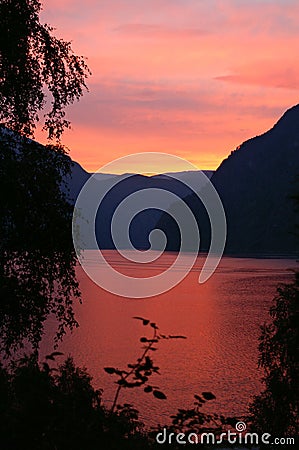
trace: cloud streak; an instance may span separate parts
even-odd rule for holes
[[[271,88],[298,90],[299,86],[299,65],[296,61],[284,60],[276,61],[271,60],[269,61],[257,61],[255,67],[249,66],[242,66],[235,69],[229,74],[215,77],[216,80],[225,81],[235,84],[255,85],[264,87],[268,89]]]
[[[199,28],[192,28],[174,27],[162,25],[155,24],[133,23],[130,24],[126,24],[115,28],[114,31],[122,36],[134,38],[139,37],[154,39],[166,39],[173,38],[178,36],[182,39],[187,39],[200,38],[210,33],[207,30]]]
[[[71,154],[90,170],[114,157],[124,155],[131,151],[164,151],[188,157],[194,162],[215,168],[230,151],[246,139],[264,131],[272,125],[286,109],[294,104],[299,83],[299,63],[293,54],[299,46],[299,5],[297,0],[211,0],[207,1],[185,0],[100,0],[48,0],[44,5],[43,19],[56,27],[58,35],[72,41],[76,52],[86,55],[93,74],[89,81],[90,93],[80,102],[68,110],[75,129],[65,135],[66,143],[71,149]]]

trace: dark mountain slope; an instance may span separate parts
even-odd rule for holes
[[[228,229],[226,250],[226,254],[251,255],[269,255],[298,254],[298,241],[294,234],[295,225],[298,221],[291,196],[299,192],[299,184],[295,181],[299,174],[299,104],[286,112],[272,129],[261,135],[244,142],[224,160],[213,175],[211,179],[220,196],[226,213]],[[207,222],[207,217],[202,205],[194,194],[184,199],[194,212],[203,235],[203,241],[202,250],[207,250],[210,232]],[[165,214],[158,224],[170,237],[168,250],[177,250],[179,246],[179,238]]]
[[[299,104],[287,111],[271,130],[262,135],[246,141],[226,159],[222,163],[213,176],[212,181],[220,195],[227,215],[228,231],[226,251],[230,253],[265,253],[278,254],[297,252],[297,241],[293,233],[296,217],[293,200],[289,198],[297,192],[296,179],[299,175]]]

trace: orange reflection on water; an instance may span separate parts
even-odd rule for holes
[[[212,391],[218,399],[210,404],[213,411],[226,414],[243,414],[250,399],[260,388],[260,374],[257,368],[259,327],[264,321],[278,282],[290,279],[288,268],[294,266],[296,262],[285,260],[264,260],[223,258],[219,267],[210,280],[202,285],[198,284],[199,269],[204,261],[199,257],[196,266],[180,284],[166,293],[147,299],[127,299],[106,292],[91,281],[80,267],[78,271],[84,304],[77,306],[77,316],[80,326],[72,335],[68,335],[60,346],[60,350],[74,355],[77,364],[86,366],[94,378],[94,385],[104,388],[103,398],[108,406],[113,399],[115,389],[114,378],[104,372],[103,367],[109,366],[126,369],[128,363],[134,363],[140,355],[142,343],[138,340],[151,329],[131,317],[138,316],[147,318],[157,323],[162,333],[187,336],[184,340],[164,340],[159,342],[157,351],[153,353],[154,362],[160,367],[161,376],[155,375],[152,381],[167,395],[167,401],[160,401],[138,389],[132,389],[122,393],[120,402],[131,402],[141,411],[141,418],[150,424],[165,423],[177,408],[192,406],[194,394],[204,391]],[[167,267],[174,256],[165,254],[160,261],[158,271],[163,267]],[[48,336],[43,345],[44,353],[49,350],[51,324],[48,324]],[[107,254],[115,263],[118,259],[114,251]],[[148,267],[150,274],[155,273],[155,268]],[[131,271],[130,263],[126,270]],[[136,266],[133,272],[136,276]],[[148,270],[143,266],[142,271]]]

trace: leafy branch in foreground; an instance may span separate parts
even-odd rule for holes
[[[142,322],[143,326],[151,328],[152,332],[151,338],[144,336],[140,338],[140,342],[144,344],[142,348],[143,351],[141,355],[134,364],[127,364],[128,370],[122,370],[112,367],[107,367],[103,369],[110,375],[117,375],[119,379],[115,382],[118,386],[116,391],[111,409],[111,413],[114,412],[121,390],[125,388],[135,388],[143,386],[145,393],[152,393],[155,398],[163,400],[167,398],[163,392],[159,390],[159,387],[153,385],[148,381],[153,374],[159,374],[159,367],[155,365],[153,359],[148,355],[152,352],[158,350],[156,345],[160,340],[169,339],[186,339],[186,336],[176,335],[165,335],[160,333],[157,325],[149,320],[142,317],[133,317],[133,318]]]
[[[202,411],[202,407],[207,404],[207,403],[216,399],[215,395],[210,392],[202,392],[201,395],[194,394],[194,399],[193,408],[185,409],[180,408],[177,413],[171,416],[172,423],[167,430],[179,433],[183,431],[187,433],[194,433],[198,435],[211,432],[216,436],[224,432],[227,426],[234,427],[235,425],[241,418],[231,417],[226,417],[223,415],[215,413],[207,413]]]
[[[81,300],[80,292],[75,270],[77,261],[73,246],[71,229],[73,208],[68,198],[66,180],[70,173],[70,160],[61,146],[43,146],[31,140],[20,136],[0,126],[0,191],[6,194],[1,196],[0,202],[0,352],[10,355],[23,346],[26,340],[34,349],[38,349],[46,319],[50,316],[54,319],[57,326],[56,343],[61,339],[67,330],[72,330],[78,326],[74,312],[74,303]]]
[[[259,366],[264,369],[264,376],[262,380],[265,386],[263,392],[255,397],[250,408],[254,429],[260,432],[265,431],[282,436],[297,436],[299,431],[299,422],[298,418],[299,406],[299,355],[298,351],[299,335],[299,272],[295,272],[294,281],[290,284],[284,284],[277,288],[277,295],[270,310],[270,322],[261,326],[261,334],[259,338]]]

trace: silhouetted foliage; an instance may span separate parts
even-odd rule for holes
[[[32,136],[41,112],[47,104],[47,92],[51,97],[50,111],[44,115],[45,119],[44,128],[47,132],[50,139],[55,138],[59,140],[65,128],[70,127],[70,122],[65,119],[65,107],[81,97],[86,86],[85,81],[90,72],[83,58],[74,54],[70,43],[57,38],[53,35],[53,28],[46,24],[41,24],[39,16],[41,9],[41,2],[37,0],[0,0],[0,119],[3,124],[14,130],[26,136]]]
[[[58,325],[57,339],[62,337],[66,329],[77,326],[73,310],[73,300],[80,296],[75,275],[76,261],[71,238],[71,227],[72,209],[62,182],[71,171],[71,161],[61,145],[44,147],[26,138],[32,137],[41,111],[47,107],[46,92],[51,98],[50,110],[45,115],[45,127],[49,139],[55,138],[58,143],[64,130],[70,124],[65,118],[65,108],[83,95],[89,70],[83,58],[74,54],[69,43],[53,36],[53,28],[40,23],[41,2],[37,0],[0,0],[0,121],[0,186],[2,194],[0,202],[0,301],[0,351],[10,352],[22,344],[25,337],[36,349],[42,335],[44,322],[49,315],[53,315]]]
[[[199,434],[205,432],[210,432],[219,433],[222,431],[222,427],[225,422],[225,418],[216,414],[208,414],[203,412],[202,408],[205,403],[216,398],[213,394],[209,392],[207,393],[203,392],[200,397],[197,393],[194,397],[194,407],[187,409],[179,409],[177,413],[171,416],[172,420],[172,425],[171,429],[177,432],[184,431],[188,433],[193,432]]]
[[[0,366],[0,392],[1,396],[0,411],[0,447],[6,450],[66,450],[125,449],[147,449],[149,444],[138,418],[138,412],[130,405],[124,405],[118,408],[115,413],[108,412],[101,403],[101,391],[93,388],[91,383],[92,379],[84,368],[76,367],[71,357],[65,360],[63,364],[50,367],[47,361],[39,366],[36,352],[13,364],[8,370]],[[51,361],[55,360],[55,352],[46,359]]]
[[[298,416],[299,408],[299,324],[299,273],[296,273],[294,282],[290,284],[284,284],[278,288],[278,293],[270,310],[271,321],[261,327],[261,332],[259,348],[260,355],[259,364],[264,370],[265,374],[263,380],[266,388],[260,395],[256,396],[250,409],[254,428],[261,432],[267,432],[277,436],[293,436],[299,434],[299,420]]]
[[[93,388],[91,377],[86,370],[75,365],[73,360],[70,356],[61,364],[57,364],[56,359],[64,355],[60,352],[55,351],[45,357],[44,363],[39,363],[37,351],[14,362],[5,367],[0,362],[0,447],[6,450],[94,450],[98,448],[105,450],[134,450],[147,450],[160,448],[155,436],[161,431],[161,427],[147,429],[140,420],[138,410],[128,403],[118,404],[109,409],[101,402],[102,390]],[[202,392],[201,396],[195,395],[194,409],[180,409],[176,415],[172,416],[172,424],[164,427],[169,432],[204,433],[212,430],[215,434],[222,432],[222,425],[231,423],[222,416],[203,413],[201,407],[216,397],[210,392]],[[139,372],[143,373],[143,365],[146,361],[146,356],[138,359],[131,377],[139,379]],[[166,395],[144,381],[144,391],[153,393],[157,399],[165,399]],[[106,367],[106,373],[118,375],[120,380],[124,375],[112,367]],[[154,323],[140,318],[155,331],[158,337],[158,326]],[[152,344],[148,338],[144,351]],[[180,448],[175,445],[171,448]]]
[[[76,260],[71,237],[71,228],[72,208],[62,188],[64,178],[70,169],[70,159],[65,153],[62,147],[42,146],[26,138],[18,136],[4,128],[0,128],[0,189],[3,194],[0,199],[0,231],[1,235],[0,250],[0,350],[8,352],[22,345],[24,338],[37,348],[42,335],[44,322],[50,314],[55,318],[58,328],[57,339],[62,337],[67,327],[71,329],[77,325],[73,310],[73,301],[81,296],[75,274]]]
[[[236,423],[245,418],[241,417],[226,417],[220,414],[213,413],[204,411],[205,406],[211,401],[216,399],[215,395],[210,392],[202,392],[201,395],[194,394],[193,408],[182,408],[178,409],[177,413],[171,416],[172,421],[170,425],[158,426],[150,431],[149,436],[160,444],[170,445],[174,449],[181,449],[184,440],[184,448],[193,448],[194,444],[200,444],[202,448],[211,448],[211,444],[218,444],[219,448],[226,447],[231,447],[231,443],[228,438],[228,430],[236,434]]]
[[[169,339],[186,339],[185,336],[164,335],[159,332],[159,329],[156,323],[142,317],[135,316],[133,318],[142,322],[143,326],[148,327],[152,330],[152,336],[148,337],[144,336],[140,338],[140,342],[145,344],[142,348],[142,353],[135,363],[127,365],[127,369],[123,370],[112,367],[107,367],[103,369],[110,375],[117,375],[118,379],[115,383],[118,385],[110,412],[113,412],[117,406],[117,403],[121,390],[127,388],[134,388],[143,387],[145,393],[151,393],[156,399],[164,400],[167,398],[165,394],[159,390],[159,387],[153,385],[149,381],[153,374],[159,374],[159,367],[155,365],[153,360],[149,354],[152,352],[158,350],[156,345],[160,340]]]
[[[119,396],[122,389],[143,387],[144,392],[151,394],[156,398],[160,400],[167,400],[166,396],[158,387],[153,385],[151,378],[154,374],[160,374],[159,367],[155,366],[152,358],[148,355],[151,351],[155,351],[160,340],[169,339],[186,339],[186,337],[181,335],[166,335],[161,333],[156,323],[152,322],[148,319],[139,316],[133,318],[142,322],[145,327],[152,328],[152,337],[141,336],[140,341],[145,344],[142,348],[143,352],[134,364],[127,364],[128,369],[123,370],[113,367],[105,367],[104,370],[110,375],[115,375],[119,378],[116,382],[118,385],[110,412],[113,419],[114,412],[121,410],[126,406],[130,408],[131,413],[138,424],[138,412],[130,405],[125,404],[124,406],[117,404]],[[203,412],[202,407],[208,402],[216,399],[215,394],[205,391],[198,395],[194,395],[194,407],[187,409],[179,409],[177,413],[171,416],[172,422],[163,426],[152,427],[150,430],[146,430],[147,445],[151,448],[161,448],[156,439],[157,434],[164,430],[170,435],[176,436],[183,432],[187,436],[190,434],[196,434],[199,438],[204,433],[214,433],[215,438],[229,428],[234,427],[236,423],[241,419],[233,417],[229,418],[219,414]],[[182,448],[174,438],[171,444],[173,448]],[[135,448],[133,444],[130,448]]]

